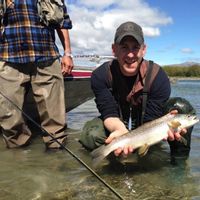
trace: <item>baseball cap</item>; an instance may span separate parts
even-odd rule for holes
[[[114,42],[119,44],[125,36],[131,36],[135,38],[140,45],[144,43],[144,40],[142,28],[137,24],[133,22],[126,22],[122,24],[117,28],[115,35]]]

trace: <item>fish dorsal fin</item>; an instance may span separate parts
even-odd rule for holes
[[[168,126],[173,129],[177,129],[181,124],[178,120],[174,120],[169,122],[168,121]]]
[[[145,156],[149,149],[149,145],[147,144],[145,144],[139,148],[138,151],[139,156],[142,156],[140,157]]]

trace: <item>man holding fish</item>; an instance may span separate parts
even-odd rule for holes
[[[91,84],[95,97],[95,101],[98,109],[101,115],[100,119],[96,119],[91,122],[88,122],[84,128],[80,138],[80,143],[88,149],[93,150],[104,144],[109,144],[126,134],[130,131],[140,126],[144,123],[160,118],[164,115],[164,106],[169,99],[171,90],[170,82],[166,74],[162,68],[152,61],[148,61],[144,59],[146,53],[147,47],[144,42],[143,32],[141,27],[137,24],[133,22],[125,22],[118,27],[115,34],[112,50],[115,57],[112,61],[104,63],[93,72],[91,79]],[[173,122],[169,127],[165,136],[168,141],[180,141],[182,137],[187,131],[184,127],[180,128],[178,122]],[[128,155],[134,151],[134,145],[127,143],[121,146],[116,146],[116,149],[112,149],[117,157],[121,154]],[[176,110],[167,115],[176,115]]]

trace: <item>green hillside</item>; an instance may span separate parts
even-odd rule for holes
[[[175,66],[163,66],[163,68],[169,77],[200,77],[200,66],[196,65],[188,66],[177,66],[173,65]]]

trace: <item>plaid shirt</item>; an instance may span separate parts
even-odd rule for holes
[[[14,7],[8,7],[3,20],[3,26],[1,27],[0,38],[0,60],[14,63],[18,63],[41,62],[60,57],[59,52],[57,47],[55,43],[55,32],[53,28],[46,27],[40,23],[40,19],[37,11],[36,0],[15,0]],[[65,29],[71,29],[72,25],[68,15],[67,15],[62,28]],[[67,12],[66,6],[64,11]]]

